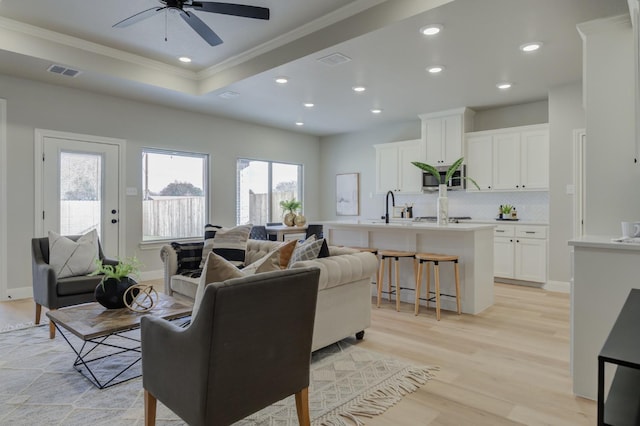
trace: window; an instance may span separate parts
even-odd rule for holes
[[[208,197],[207,184],[208,156],[204,154],[147,149],[143,149],[142,158],[143,182],[143,241],[150,241],[198,237],[202,237],[205,223],[208,216]]]
[[[279,201],[293,199],[302,200],[302,165],[243,159],[239,159],[237,163],[237,224],[250,223],[257,225],[263,225],[269,222],[281,222],[283,213]]]

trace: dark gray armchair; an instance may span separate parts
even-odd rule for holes
[[[301,425],[309,425],[308,389],[312,338],[320,270],[316,268],[300,268],[259,274],[208,285],[199,309],[188,328],[181,328],[167,321],[145,315],[141,320],[141,340],[143,383],[145,402],[145,425],[154,425],[157,399],[191,426],[206,425],[228,425],[295,393],[298,418]]]
[[[103,276],[76,276],[58,279],[54,270],[49,264],[49,242],[48,237],[32,238],[32,276],[33,296],[35,304],[35,324],[40,324],[41,310],[42,306],[52,310],[67,306],[95,301],[94,291]],[[98,241],[99,257],[105,264],[117,265],[118,261],[106,258]],[[50,321],[50,338],[55,338],[55,326]],[[66,236],[75,242],[81,236]]]

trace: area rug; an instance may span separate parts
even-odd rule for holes
[[[144,425],[143,395],[141,377],[102,390],[98,389],[72,367],[75,355],[60,335],[53,340],[48,339],[48,326],[39,326],[0,333],[0,424],[21,425]],[[435,367],[413,365],[389,356],[360,348],[351,340],[337,343],[313,353],[311,368],[311,383],[309,393],[311,419],[314,426],[363,426],[368,418],[382,413],[432,378]],[[289,397],[236,423],[235,426],[298,426],[294,397]],[[156,425],[185,425],[182,421],[159,402]]]

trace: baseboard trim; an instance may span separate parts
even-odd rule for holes
[[[31,286],[15,288],[9,288],[6,292],[6,296],[5,301],[10,300],[15,300],[29,298],[33,298],[33,290]]]
[[[570,293],[570,282],[554,281],[550,280],[545,284],[541,287],[545,290],[556,292],[565,293]]]
[[[162,279],[164,275],[164,273],[162,269],[158,270],[157,270],[141,272],[138,281],[146,281],[151,280]]]

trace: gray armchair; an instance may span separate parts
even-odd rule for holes
[[[294,393],[300,425],[309,425],[308,389],[312,338],[320,270],[316,268],[300,268],[259,274],[208,285],[199,309],[188,328],[181,328],[167,321],[145,315],[141,320],[141,340],[143,383],[145,406],[145,425],[154,425],[157,399],[191,426],[206,425],[228,425]]]
[[[33,238],[31,246],[32,252],[32,276],[33,296],[35,304],[35,324],[40,324],[41,310],[42,306],[52,310],[67,306],[95,301],[94,291],[103,276],[76,276],[58,279],[54,270],[49,264],[49,241],[47,236],[40,238]],[[100,244],[98,241],[99,257],[105,264],[116,265],[119,261],[105,258]],[[55,338],[55,326],[50,321],[50,338]],[[81,236],[66,236],[75,242]]]

